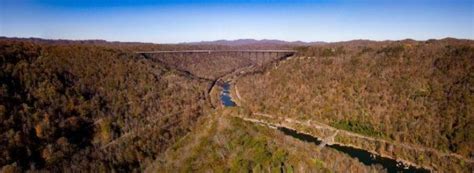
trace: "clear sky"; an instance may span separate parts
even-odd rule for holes
[[[474,0],[347,0],[283,1],[199,1],[119,0],[0,0],[0,36],[15,37],[36,37],[52,39],[103,39],[111,41],[131,41],[165,43],[175,43],[208,40],[249,38],[260,39],[277,39],[291,41],[299,40],[304,41],[342,41],[355,39],[394,40],[409,38],[420,40],[449,37],[474,39]]]

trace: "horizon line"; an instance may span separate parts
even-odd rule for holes
[[[345,40],[333,41],[324,41],[320,40],[312,41],[291,40],[275,39],[271,39],[267,38],[263,39],[245,38],[231,39],[222,39],[210,40],[192,41],[168,43],[162,42],[148,42],[134,41],[116,40],[112,40],[97,38],[78,39],[62,38],[54,38],[32,37],[21,37],[13,36],[15,37],[5,36],[0,36],[0,39],[35,39],[49,41],[103,41],[113,43],[128,43],[151,44],[175,45],[182,44],[197,44],[209,42],[224,41],[234,41],[243,40],[266,41],[280,41],[289,43],[300,42],[308,44],[315,43],[324,43],[328,44],[335,43],[347,42],[356,41],[367,41],[380,42],[401,41],[410,40],[417,41],[440,40],[448,39],[467,40],[474,41],[474,38],[461,38],[449,36],[439,38],[419,39],[408,38],[400,39],[364,39],[362,38]]]

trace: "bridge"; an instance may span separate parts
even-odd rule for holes
[[[294,53],[297,51],[293,50],[255,50],[248,49],[244,50],[169,50],[151,51],[140,51],[134,52],[140,54],[147,53],[145,54],[162,53],[209,53],[228,52],[233,52],[256,53]]]
[[[297,52],[294,50],[284,50],[280,49],[272,50],[258,50],[246,49],[242,49],[240,50],[168,50],[148,51],[138,51],[134,53],[141,54],[188,54],[205,53],[209,54],[216,53],[222,53],[238,55],[249,55],[247,56],[255,55],[255,57],[259,57],[259,55],[263,56],[267,55],[286,56],[290,56]]]

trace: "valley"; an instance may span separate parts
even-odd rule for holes
[[[132,43],[94,43],[37,41],[4,38],[0,40],[2,65],[1,126],[0,167],[6,172],[47,170],[55,172],[87,170],[97,170],[101,172],[341,172],[462,172],[471,172],[474,168],[473,108],[472,89],[474,78],[474,49],[472,40],[449,39],[422,41],[407,40],[382,42],[368,41],[355,41],[306,46],[289,44],[237,45],[167,45]],[[256,54],[231,52],[238,50],[292,50],[292,53]],[[206,50],[206,52],[190,52],[186,50]]]

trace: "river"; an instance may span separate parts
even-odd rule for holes
[[[361,162],[366,165],[374,165],[379,164],[383,166],[389,173],[395,173],[402,172],[407,173],[430,172],[430,171],[422,168],[418,168],[413,166],[405,165],[401,162],[399,162],[393,159],[379,156],[380,155],[375,155],[365,150],[355,148],[336,144],[331,145],[326,145],[326,147],[332,148],[344,153],[351,157],[356,158]],[[306,142],[314,143],[315,145],[319,145],[322,141],[319,139],[310,135],[299,133],[294,130],[282,127],[278,127],[278,131],[279,130],[286,134]]]
[[[328,147],[344,153],[350,156],[350,157],[358,159],[361,162],[366,165],[374,165],[379,164],[383,166],[389,173],[395,173],[402,172],[406,173],[425,172],[429,172],[431,171],[422,168],[418,168],[413,166],[406,165],[393,159],[379,156],[380,155],[375,155],[365,150],[355,148],[351,147],[335,144],[333,145],[326,145],[325,149]],[[321,142],[321,140],[317,138],[310,135],[299,133],[294,130],[282,127],[278,127],[278,130],[282,131],[285,134],[306,142],[313,143],[318,146]],[[229,91],[231,86],[228,82],[221,85],[222,89],[220,97],[222,104],[226,107],[232,107],[236,106],[235,102],[233,101]]]
[[[230,95],[230,84],[228,83],[224,83],[221,85],[222,89],[222,90],[220,94],[220,98],[222,103],[225,107],[231,107],[236,106],[235,102],[233,100],[232,102],[232,97]]]

